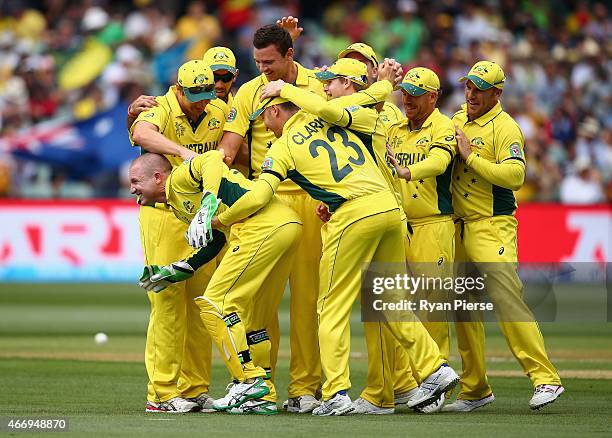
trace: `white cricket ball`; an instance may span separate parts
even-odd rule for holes
[[[94,338],[96,344],[101,345],[107,343],[108,339],[108,335],[102,332],[100,332],[96,334]]]

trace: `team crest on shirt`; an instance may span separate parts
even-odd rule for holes
[[[184,127],[183,123],[175,122],[175,128],[177,137],[179,137],[179,138],[183,136],[185,132],[185,125]]]
[[[480,137],[475,137],[471,142],[471,144],[478,146],[483,146],[485,145],[484,140]]]
[[[183,205],[186,211],[190,212],[188,213],[193,213],[194,208],[194,204],[191,201],[187,200],[183,202]]]
[[[234,107],[232,107],[229,112],[226,119],[227,122],[231,122],[235,120],[237,115],[237,109]]]
[[[422,137],[415,143],[419,146],[423,146],[426,145],[430,141],[428,137]]]
[[[213,129],[217,129],[220,125],[221,122],[217,119],[213,117],[208,123],[208,128],[212,130]]]
[[[509,152],[511,157],[518,158],[523,158],[523,155],[519,144],[517,143],[513,143],[509,148]]]
[[[266,157],[263,162],[262,165],[262,170],[271,170],[273,166],[273,159],[269,157]]]

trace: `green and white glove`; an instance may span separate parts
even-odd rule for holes
[[[212,193],[207,191],[203,195],[200,207],[189,226],[186,237],[189,245],[195,248],[205,247],[213,239],[211,222],[216,213],[221,201],[222,200],[216,198]]]
[[[178,261],[165,266],[151,265],[145,266],[143,273],[139,280],[139,286],[148,291],[159,292],[163,290],[171,284],[187,280],[192,277],[195,271],[189,264],[183,261]]]

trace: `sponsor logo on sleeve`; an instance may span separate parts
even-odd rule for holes
[[[517,143],[513,143],[509,148],[509,152],[511,157],[518,158],[523,158],[522,150],[521,149],[519,144]]]
[[[273,159],[269,157],[266,157],[263,162],[262,165],[262,170],[271,170],[273,166]]]
[[[227,122],[231,122],[235,120],[237,115],[237,111],[235,107],[232,107],[229,112],[226,120]]]

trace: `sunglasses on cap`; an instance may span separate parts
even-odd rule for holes
[[[190,91],[189,92],[196,95],[205,92],[212,92],[214,89],[214,85],[208,85],[204,86],[199,86],[186,88]]]
[[[214,73],[214,82],[221,81],[225,83],[229,83],[234,77],[234,76],[231,72],[227,72],[229,73],[221,74]]]

